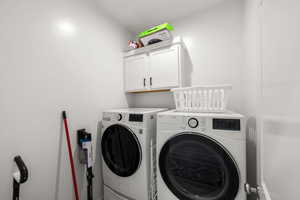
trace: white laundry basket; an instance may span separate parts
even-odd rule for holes
[[[230,93],[232,89],[232,85],[220,85],[216,86],[200,86],[181,88],[171,89],[174,94],[174,98],[176,106],[176,111],[187,112],[226,112],[226,109]]]

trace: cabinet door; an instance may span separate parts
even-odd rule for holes
[[[124,77],[125,91],[138,91],[145,90],[147,84],[146,77],[147,61],[147,57],[144,53],[143,55],[139,55],[126,58],[125,57],[124,64]]]
[[[167,48],[150,53],[150,60],[149,73],[150,85],[152,89],[166,89],[175,87],[179,87],[179,70],[180,64],[179,51],[179,47],[177,46],[173,46],[168,48]]]

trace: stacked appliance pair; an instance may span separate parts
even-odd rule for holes
[[[226,87],[198,87],[177,89],[174,94],[177,110],[167,111],[163,109],[126,109],[109,111],[104,113],[103,118],[102,145],[102,152],[104,164],[103,169],[103,175],[105,188],[104,195],[105,200],[213,200],[246,200],[246,193],[244,189],[246,182],[246,141],[244,116],[226,110],[228,96],[227,91],[231,88]]]
[[[168,109],[149,109],[151,108],[143,109],[134,108],[130,109],[124,109],[110,110],[103,113],[101,142],[103,166],[104,196],[104,200],[125,200],[129,199],[140,200],[152,200],[156,199],[156,175],[155,171],[156,163],[156,113],[167,110]]]

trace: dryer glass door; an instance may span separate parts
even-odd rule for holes
[[[105,130],[103,134],[101,143],[102,147],[102,154],[105,162],[112,172],[119,176],[124,177],[128,177],[134,174],[139,167],[141,160],[141,150],[140,145],[137,138],[133,132],[128,128],[124,126],[120,125],[112,125]]]
[[[205,136],[192,133],[183,133],[172,138],[164,145],[160,153],[159,160],[159,166],[162,177],[167,186],[178,199],[191,200],[234,200],[237,194],[239,187],[239,174],[235,163],[229,153],[219,144],[215,141]]]

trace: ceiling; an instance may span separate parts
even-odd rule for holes
[[[204,10],[219,3],[224,0],[98,0],[101,7],[106,13],[123,25],[130,31],[134,33],[137,33],[145,29],[165,22],[169,22]]]

